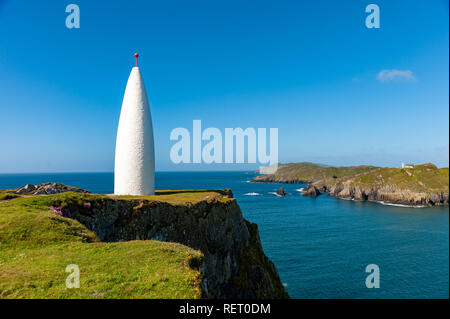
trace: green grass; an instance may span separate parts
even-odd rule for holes
[[[442,168],[438,169],[434,164],[424,164],[422,165],[418,165],[413,168],[380,168],[355,177],[350,180],[353,185],[362,185],[368,187],[372,187],[384,185],[394,185],[400,189],[419,192],[438,193],[442,192],[447,193],[449,192],[449,168]]]
[[[137,241],[106,243],[100,242],[96,235],[77,221],[59,216],[48,208],[55,202],[63,203],[67,200],[90,201],[101,200],[105,195],[69,193],[55,195],[24,197],[0,201],[0,298],[196,298],[201,297],[201,275],[198,268],[203,257],[200,252],[179,244],[154,241]],[[80,269],[80,289],[66,289],[65,281],[68,274],[65,270],[68,264],[77,264]],[[193,195],[172,193],[160,196],[169,196],[175,202],[181,203],[184,197],[192,200],[204,198],[210,192],[204,192]]]
[[[332,178],[349,177],[376,169],[374,166],[360,166],[338,167],[331,167],[305,162],[301,163],[289,163],[280,165],[275,174],[267,175],[277,181],[292,181],[296,180],[305,181],[314,181]]]
[[[155,195],[140,196],[136,196],[122,195],[118,196],[112,195],[111,198],[124,199],[136,199],[141,200],[143,199],[151,201],[165,202],[169,203],[173,205],[184,205],[188,203],[193,204],[197,203],[201,201],[214,201],[228,202],[234,199],[222,196],[227,193],[223,190],[162,190],[160,191],[155,191]]]
[[[15,194],[8,193],[4,192],[0,192],[0,201],[4,200],[8,200],[19,197],[19,195]]]
[[[434,165],[429,163],[415,166],[414,168],[393,168],[369,166],[330,167],[309,163],[291,163],[281,165],[275,174],[258,176],[254,181],[263,181],[268,179],[277,182],[308,181],[322,181],[323,184],[330,186],[340,182],[349,182],[355,186],[373,187],[394,186],[400,189],[418,192],[435,193],[449,193],[449,168],[438,168]]]

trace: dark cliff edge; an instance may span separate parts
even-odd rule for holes
[[[231,192],[224,190],[215,190],[212,197],[205,192],[206,198],[198,201],[194,200],[173,201],[170,196],[177,193],[176,191],[159,192],[160,200],[158,195],[146,197],[110,196],[68,193],[55,199],[54,206],[60,207],[63,216],[75,219],[95,233],[101,241],[108,242],[139,240],[154,240],[179,243],[202,252],[204,256],[201,265],[197,265],[203,274],[202,289],[202,298],[268,298],[272,299],[289,298],[282,284],[275,266],[264,253],[262,248],[257,225],[245,220],[239,207]],[[190,191],[183,191],[188,195]]]

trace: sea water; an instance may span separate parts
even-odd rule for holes
[[[156,172],[156,189],[198,189],[231,188],[246,219],[258,224],[263,248],[267,256],[275,263],[282,281],[292,298],[449,298],[449,207],[418,208],[390,206],[377,203],[342,200],[323,195],[316,198],[301,197],[302,184],[265,184],[248,182],[256,175],[251,172]],[[113,192],[113,173],[70,173],[66,174],[0,174],[0,189],[18,187],[28,183],[58,182],[100,193],[108,194]],[[365,282],[368,275],[365,271],[368,264],[377,264],[380,270],[380,288],[367,288]],[[280,198],[274,194],[281,185],[288,196]]]

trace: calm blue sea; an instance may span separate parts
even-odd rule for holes
[[[190,189],[231,188],[241,208],[245,218],[258,224],[265,253],[276,265],[283,282],[292,298],[449,298],[449,207],[413,208],[387,206],[374,203],[339,200],[324,195],[314,199],[300,196],[299,189],[306,185],[255,184],[247,182],[255,175],[250,172],[157,172],[156,177],[156,189]],[[86,189],[96,193],[113,193],[113,173],[74,173],[69,174],[10,174],[0,175],[0,189],[18,187],[27,183],[58,182]],[[380,269],[380,289],[368,289],[365,285],[366,274],[365,269],[368,264],[377,264]],[[289,195],[281,199],[273,194],[281,185]],[[246,195],[253,192],[260,195]]]

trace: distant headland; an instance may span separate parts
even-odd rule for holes
[[[315,197],[323,193],[337,198],[366,201],[372,201],[387,204],[414,206],[416,207],[423,206],[449,205],[449,168],[438,168],[433,164],[429,163],[415,166],[411,164],[397,168],[369,166],[344,166],[334,167],[305,162],[299,163],[280,164],[278,170],[273,174],[266,174],[255,177],[251,182],[272,183],[288,183],[309,184],[304,190],[303,196]]]

